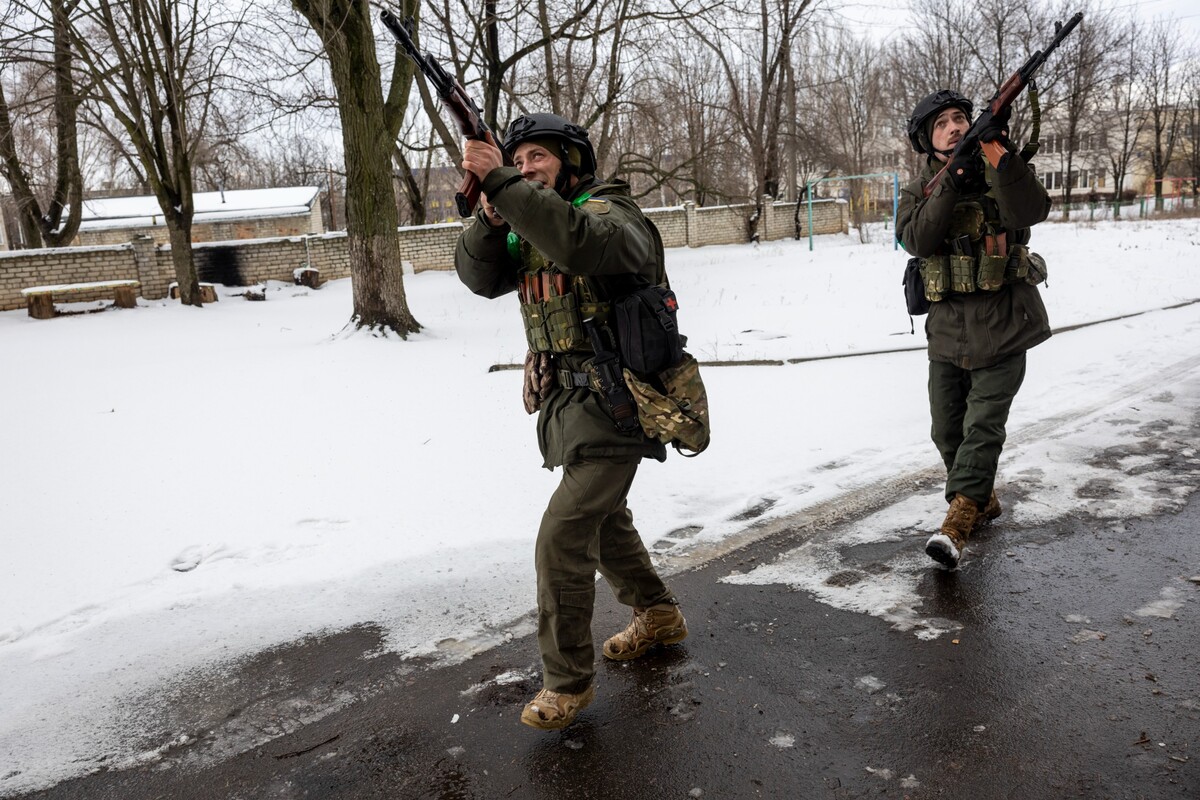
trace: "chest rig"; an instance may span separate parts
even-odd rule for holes
[[[932,302],[941,301],[948,293],[969,293],[977,291],[997,291],[1006,284],[1025,281],[1029,273],[1029,251],[1025,245],[1011,241],[1011,233],[1001,226],[998,205],[990,194],[979,194],[959,201],[953,209],[951,222],[940,252],[922,261],[920,267],[926,298]]]
[[[602,298],[597,283],[586,275],[568,275],[560,270],[531,245],[514,233],[509,233],[507,243],[509,256],[521,265],[518,281],[518,294],[528,347],[532,353],[589,354],[592,349],[582,321],[591,318],[601,325],[606,324],[611,313],[611,303]],[[593,196],[594,192],[584,194],[571,202],[577,208]]]

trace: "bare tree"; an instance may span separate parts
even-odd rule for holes
[[[1184,92],[1186,99],[1186,122],[1184,129],[1186,133],[1184,147],[1187,166],[1187,173],[1191,178],[1191,186],[1194,204],[1200,197],[1200,51],[1186,62],[1189,64]]]
[[[421,327],[408,309],[402,278],[396,200],[390,165],[392,149],[404,115],[413,76],[413,66],[392,47],[393,65],[387,95],[385,99],[376,51],[372,9],[367,0],[291,0],[294,7],[306,19],[320,39],[337,95],[347,179],[346,194],[347,233],[354,302],[354,325],[386,334],[390,329],[404,338]],[[403,11],[416,18],[420,0],[411,0]]]
[[[78,0],[49,0],[45,3],[24,7],[14,4],[0,23],[4,58],[0,70],[21,62],[11,45],[13,39],[27,39],[24,66],[36,72],[48,72],[53,79],[47,96],[37,92],[25,97],[18,108],[33,118],[39,105],[49,106],[47,123],[54,131],[54,166],[51,190],[47,198],[39,198],[34,179],[22,163],[3,81],[0,79],[0,172],[9,183],[18,213],[19,224],[25,244],[32,247],[47,246],[54,247],[70,244],[77,234],[81,218],[83,187],[79,155],[78,110],[81,98],[75,87],[73,57],[68,21]],[[26,31],[10,28],[12,17],[30,28]]]
[[[1173,158],[1179,132],[1182,106],[1180,88],[1178,84],[1181,52],[1181,38],[1178,27],[1170,20],[1158,19],[1151,28],[1141,86],[1151,141],[1149,154],[1154,180],[1155,210],[1163,210],[1163,181]]]
[[[1101,101],[1098,114],[1102,123],[1098,126],[1102,132],[1103,142],[1113,174],[1114,188],[1114,216],[1121,214],[1121,203],[1125,183],[1146,118],[1138,103],[1137,87],[1140,83],[1143,60],[1142,27],[1131,17],[1124,25],[1125,37],[1112,63],[1113,67],[1108,90],[1100,93]]]
[[[822,118],[835,158],[834,165],[849,175],[860,175],[870,171],[868,161],[874,150],[879,115],[884,106],[883,56],[879,48],[840,29],[824,39],[819,58],[828,73],[829,84],[823,89],[826,111]],[[851,184],[852,221],[859,230],[860,237],[864,235],[864,184],[860,181]]]
[[[1111,13],[1090,3],[1086,10],[1086,24],[1080,26],[1063,44],[1058,54],[1059,72],[1064,77],[1058,88],[1061,95],[1057,117],[1060,123],[1058,132],[1060,161],[1063,178],[1061,190],[1064,221],[1070,218],[1071,194],[1076,182],[1076,157],[1084,142],[1094,142],[1103,130],[1092,127],[1097,120],[1094,110],[1102,87],[1111,85],[1111,73],[1118,63],[1109,55],[1124,48],[1123,33],[1115,24]]]
[[[786,64],[791,55],[794,40],[808,20],[812,0],[737,0],[715,13],[683,17],[684,24],[707,46],[721,71],[729,98],[732,118],[747,153],[752,171],[750,194],[757,210],[749,221],[749,236],[755,241],[764,194],[775,198],[779,193],[780,172],[778,132],[785,103]]]
[[[73,47],[101,108],[123,130],[134,155],[157,200],[166,223],[181,304],[201,306],[198,280],[192,255],[191,232],[193,217],[193,163],[223,74],[221,68],[237,23],[236,19],[221,19],[197,0],[80,0],[76,16],[69,28]]]

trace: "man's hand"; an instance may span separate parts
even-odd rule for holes
[[[996,116],[984,127],[979,131],[979,141],[984,142],[996,141],[1002,146],[1009,150],[1013,149],[1008,139],[1009,127],[1012,111],[1011,104]]]
[[[484,219],[494,227],[500,227],[504,225],[505,221],[498,211],[495,206],[490,203],[486,195],[481,193],[480,198],[480,206],[482,210]]]
[[[981,154],[978,146],[972,146],[963,150],[949,164],[947,176],[955,190],[961,194],[980,187],[983,183],[983,172]]]
[[[494,169],[504,164],[503,154],[493,143],[471,139],[465,141],[463,160],[461,166],[466,170],[475,174],[481,181]]]

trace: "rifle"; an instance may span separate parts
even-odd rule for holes
[[[459,82],[445,70],[432,55],[419,53],[411,36],[414,22],[411,16],[402,22],[386,8],[380,12],[380,19],[404,52],[413,62],[430,83],[459,126],[460,132],[465,138],[486,141],[499,147],[499,140],[483,120],[482,113]],[[477,176],[467,171],[454,197],[460,217],[468,217],[473,213],[480,195],[480,182]],[[511,163],[506,152],[505,163]]]
[[[930,196],[949,168],[950,164],[963,150],[979,146],[994,168],[999,171],[1005,168],[1011,155],[1004,146],[995,141],[979,142],[979,133],[1001,113],[1010,106],[1030,82],[1034,74],[1045,62],[1049,56],[1083,19],[1083,12],[1078,12],[1064,24],[1055,22],[1055,37],[1046,48],[1035,52],[1024,65],[1005,81],[989,101],[951,153],[946,164],[924,187],[924,196]]]

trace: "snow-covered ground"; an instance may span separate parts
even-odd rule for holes
[[[144,300],[140,308],[36,321],[19,311],[0,313],[0,418],[4,423],[0,497],[0,795],[37,788],[76,774],[156,758],[140,712],[166,684],[298,637],[372,621],[387,630],[387,646],[402,654],[458,659],[505,632],[526,630],[534,600],[532,540],[557,475],[540,469],[532,419],[521,411],[519,371],[488,372],[489,366],[519,362],[525,347],[514,297],[491,302],[471,295],[451,273],[424,273],[405,279],[410,306],[425,330],[406,341],[346,332],[351,286],[338,280],[317,291],[270,283],[267,302],[247,302],[230,291],[203,311]],[[821,237],[811,254],[805,241],[667,251],[690,351],[703,360],[776,360],[783,365],[707,367],[714,443],[702,457],[644,464],[629,499],[643,537],[665,566],[675,568],[744,540],[747,523],[853,505],[854,498],[940,467],[928,433],[922,334],[910,335],[899,282],[905,261],[879,229],[868,244],[851,237]],[[1100,516],[1118,517],[1170,510],[1194,487],[1149,490],[1147,471],[1132,469],[1100,501],[1079,498],[1098,478],[1088,454],[1143,435],[1148,419],[1161,439],[1194,424],[1200,404],[1200,304],[1157,310],[1200,298],[1200,219],[1039,225],[1033,242],[1051,266],[1044,298],[1056,328],[1150,312],[1060,334],[1030,353],[1027,381],[1014,406],[1000,482],[1020,480],[1027,498],[1008,510],[1013,521],[1045,521],[1087,503]],[[779,565],[733,580],[790,582],[831,603],[875,614],[922,637],[938,636],[940,623],[921,620],[914,575],[927,568],[919,536],[945,513],[939,493],[896,492],[896,501],[849,534],[864,539],[912,536],[912,560],[891,577],[833,591],[823,579],[838,569],[835,543],[823,538]],[[804,359],[896,350],[857,358]]]

